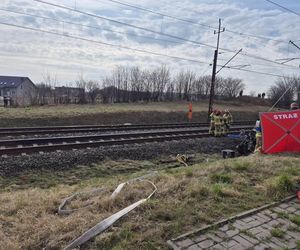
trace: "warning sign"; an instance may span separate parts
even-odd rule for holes
[[[260,113],[261,125],[262,126],[263,146],[262,151],[268,154],[284,152],[300,152],[300,110],[293,110],[295,111],[277,112]]]

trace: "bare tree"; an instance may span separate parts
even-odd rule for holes
[[[104,102],[111,101],[121,102],[132,101],[158,101],[169,100],[171,101],[176,99],[183,100],[190,100],[192,96],[193,100],[199,100],[204,97],[208,96],[210,92],[211,78],[210,76],[205,76],[197,77],[196,73],[190,70],[183,70],[174,77],[172,77],[169,68],[165,65],[163,65],[153,70],[143,70],[138,67],[127,67],[119,66],[114,69],[111,75],[103,81],[103,91],[101,91]],[[222,96],[235,97],[244,89],[244,85],[240,79],[227,78],[227,79],[219,77],[216,79],[215,92],[215,96]]]
[[[78,80],[76,80],[75,84],[77,88],[81,89],[84,91],[79,91],[79,103],[81,104],[86,103],[85,91],[87,87],[87,83],[89,83],[82,77],[84,76],[80,75],[78,76]]]
[[[240,92],[244,90],[245,89],[245,85],[242,81],[241,79],[233,79],[235,78],[227,77],[229,78],[222,79],[222,81],[223,87],[222,85],[223,91],[223,96],[230,98],[234,98],[238,96]]]
[[[164,93],[166,89],[166,87],[170,80],[170,72],[169,68],[166,67],[166,65],[162,65],[161,67],[157,69],[157,85],[158,89],[157,89],[159,94],[158,97],[158,101],[164,100],[163,99]]]
[[[195,73],[189,70],[185,71],[183,70],[177,75],[176,79],[177,83],[177,88],[179,96],[180,99],[187,100],[187,101],[190,100],[194,83],[196,78]]]
[[[53,90],[50,85],[48,85],[43,82],[40,83],[36,85],[37,89],[37,99],[38,104],[42,105],[49,104],[51,103],[51,99],[53,96]]]
[[[297,91],[299,88],[300,82],[300,78],[298,77],[286,77],[282,78],[278,78],[273,86],[270,87],[268,94],[269,98],[271,99],[273,103],[275,103],[280,99],[279,103],[278,101],[278,106],[285,107],[289,107],[290,103],[296,98]]]
[[[178,99],[181,100],[183,99],[184,87],[184,73],[182,70],[181,72],[177,74],[178,75],[174,78],[175,88],[175,89],[177,96]]]
[[[99,91],[99,83],[95,81],[88,81],[86,84],[87,95],[88,95],[89,99],[93,105],[94,103],[95,105],[97,95]]]
[[[206,88],[205,78],[202,75],[201,77],[197,77],[193,82],[192,87],[192,92],[194,95],[196,100],[198,101],[203,97],[205,96]]]
[[[57,77],[55,76],[53,76],[49,73],[43,75],[43,80],[41,83],[37,84],[37,100],[38,104],[44,105],[45,104],[50,104],[54,102],[54,94],[53,90],[57,85],[58,84]]]
[[[145,97],[145,101],[149,102],[151,100],[152,94],[153,85],[152,76],[150,72],[146,70],[144,70],[142,74],[143,81],[144,85]]]
[[[144,88],[142,75],[142,71],[138,68],[140,67],[134,67],[130,69],[130,82],[131,88],[130,86],[131,94],[131,101],[135,102],[141,100],[142,98],[142,92]]]

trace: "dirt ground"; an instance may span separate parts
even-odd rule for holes
[[[0,108],[0,127],[19,126],[33,126],[87,124],[111,124],[134,123],[148,123],[187,122],[188,102],[177,102],[175,103],[149,103],[131,104],[127,103],[90,105],[70,105],[50,106],[19,108]],[[255,105],[243,102],[228,102],[220,101],[216,103],[215,108],[223,110],[228,109],[232,112],[235,120],[252,120],[257,118],[258,112],[267,110],[268,106]],[[207,112],[208,106],[207,102],[199,102],[193,104],[193,122],[204,122],[207,118]]]

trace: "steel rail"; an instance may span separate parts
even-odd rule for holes
[[[99,132],[119,131],[138,130],[157,129],[180,128],[204,127],[208,127],[210,125],[207,123],[157,123],[155,124],[143,124],[121,125],[93,125],[71,126],[56,126],[50,127],[52,126],[42,127],[22,127],[4,128],[0,128],[0,137],[10,136],[27,135],[50,134],[56,134],[63,133],[61,134],[76,133]],[[254,121],[239,121],[232,124],[235,125],[247,125],[254,124]]]
[[[169,132],[164,134],[163,132],[154,136],[145,133],[123,134],[123,137],[120,137],[117,139],[107,137],[107,139],[105,140],[81,141],[65,143],[66,142],[55,144],[49,143],[45,145],[39,145],[35,144],[30,146],[26,145],[27,146],[5,147],[0,147],[0,155],[8,155],[29,154],[39,152],[47,152],[51,151],[64,150],[79,149],[96,147],[107,146],[119,145],[134,144],[138,144],[150,142],[158,142],[188,139],[201,138],[210,136],[207,131],[201,130],[195,131],[185,131],[185,134],[175,133],[171,133]],[[231,128],[231,133],[239,133],[241,128],[241,127]],[[248,129],[251,127],[242,127],[244,129]]]
[[[154,131],[127,133],[117,133],[97,135],[91,135],[69,136],[57,137],[35,138],[16,139],[4,140],[0,140],[0,147],[15,146],[15,147],[19,146],[23,146],[37,144],[39,145],[52,143],[53,144],[78,142],[86,142],[98,140],[109,140],[126,138],[149,137],[155,137],[160,136],[175,135],[195,133],[200,133],[207,132],[209,128],[198,128],[200,129],[178,130],[158,131]],[[238,127],[234,126],[230,129],[249,129],[249,126],[240,126]]]

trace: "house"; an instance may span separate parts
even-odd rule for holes
[[[73,104],[84,103],[85,101],[85,91],[83,88],[67,87],[63,87],[55,87],[54,92],[54,100],[55,104]]]
[[[37,89],[33,82],[27,77],[7,76],[0,76],[0,95],[4,101],[3,100],[4,105],[11,106],[27,106],[31,105],[35,102],[37,93]]]

